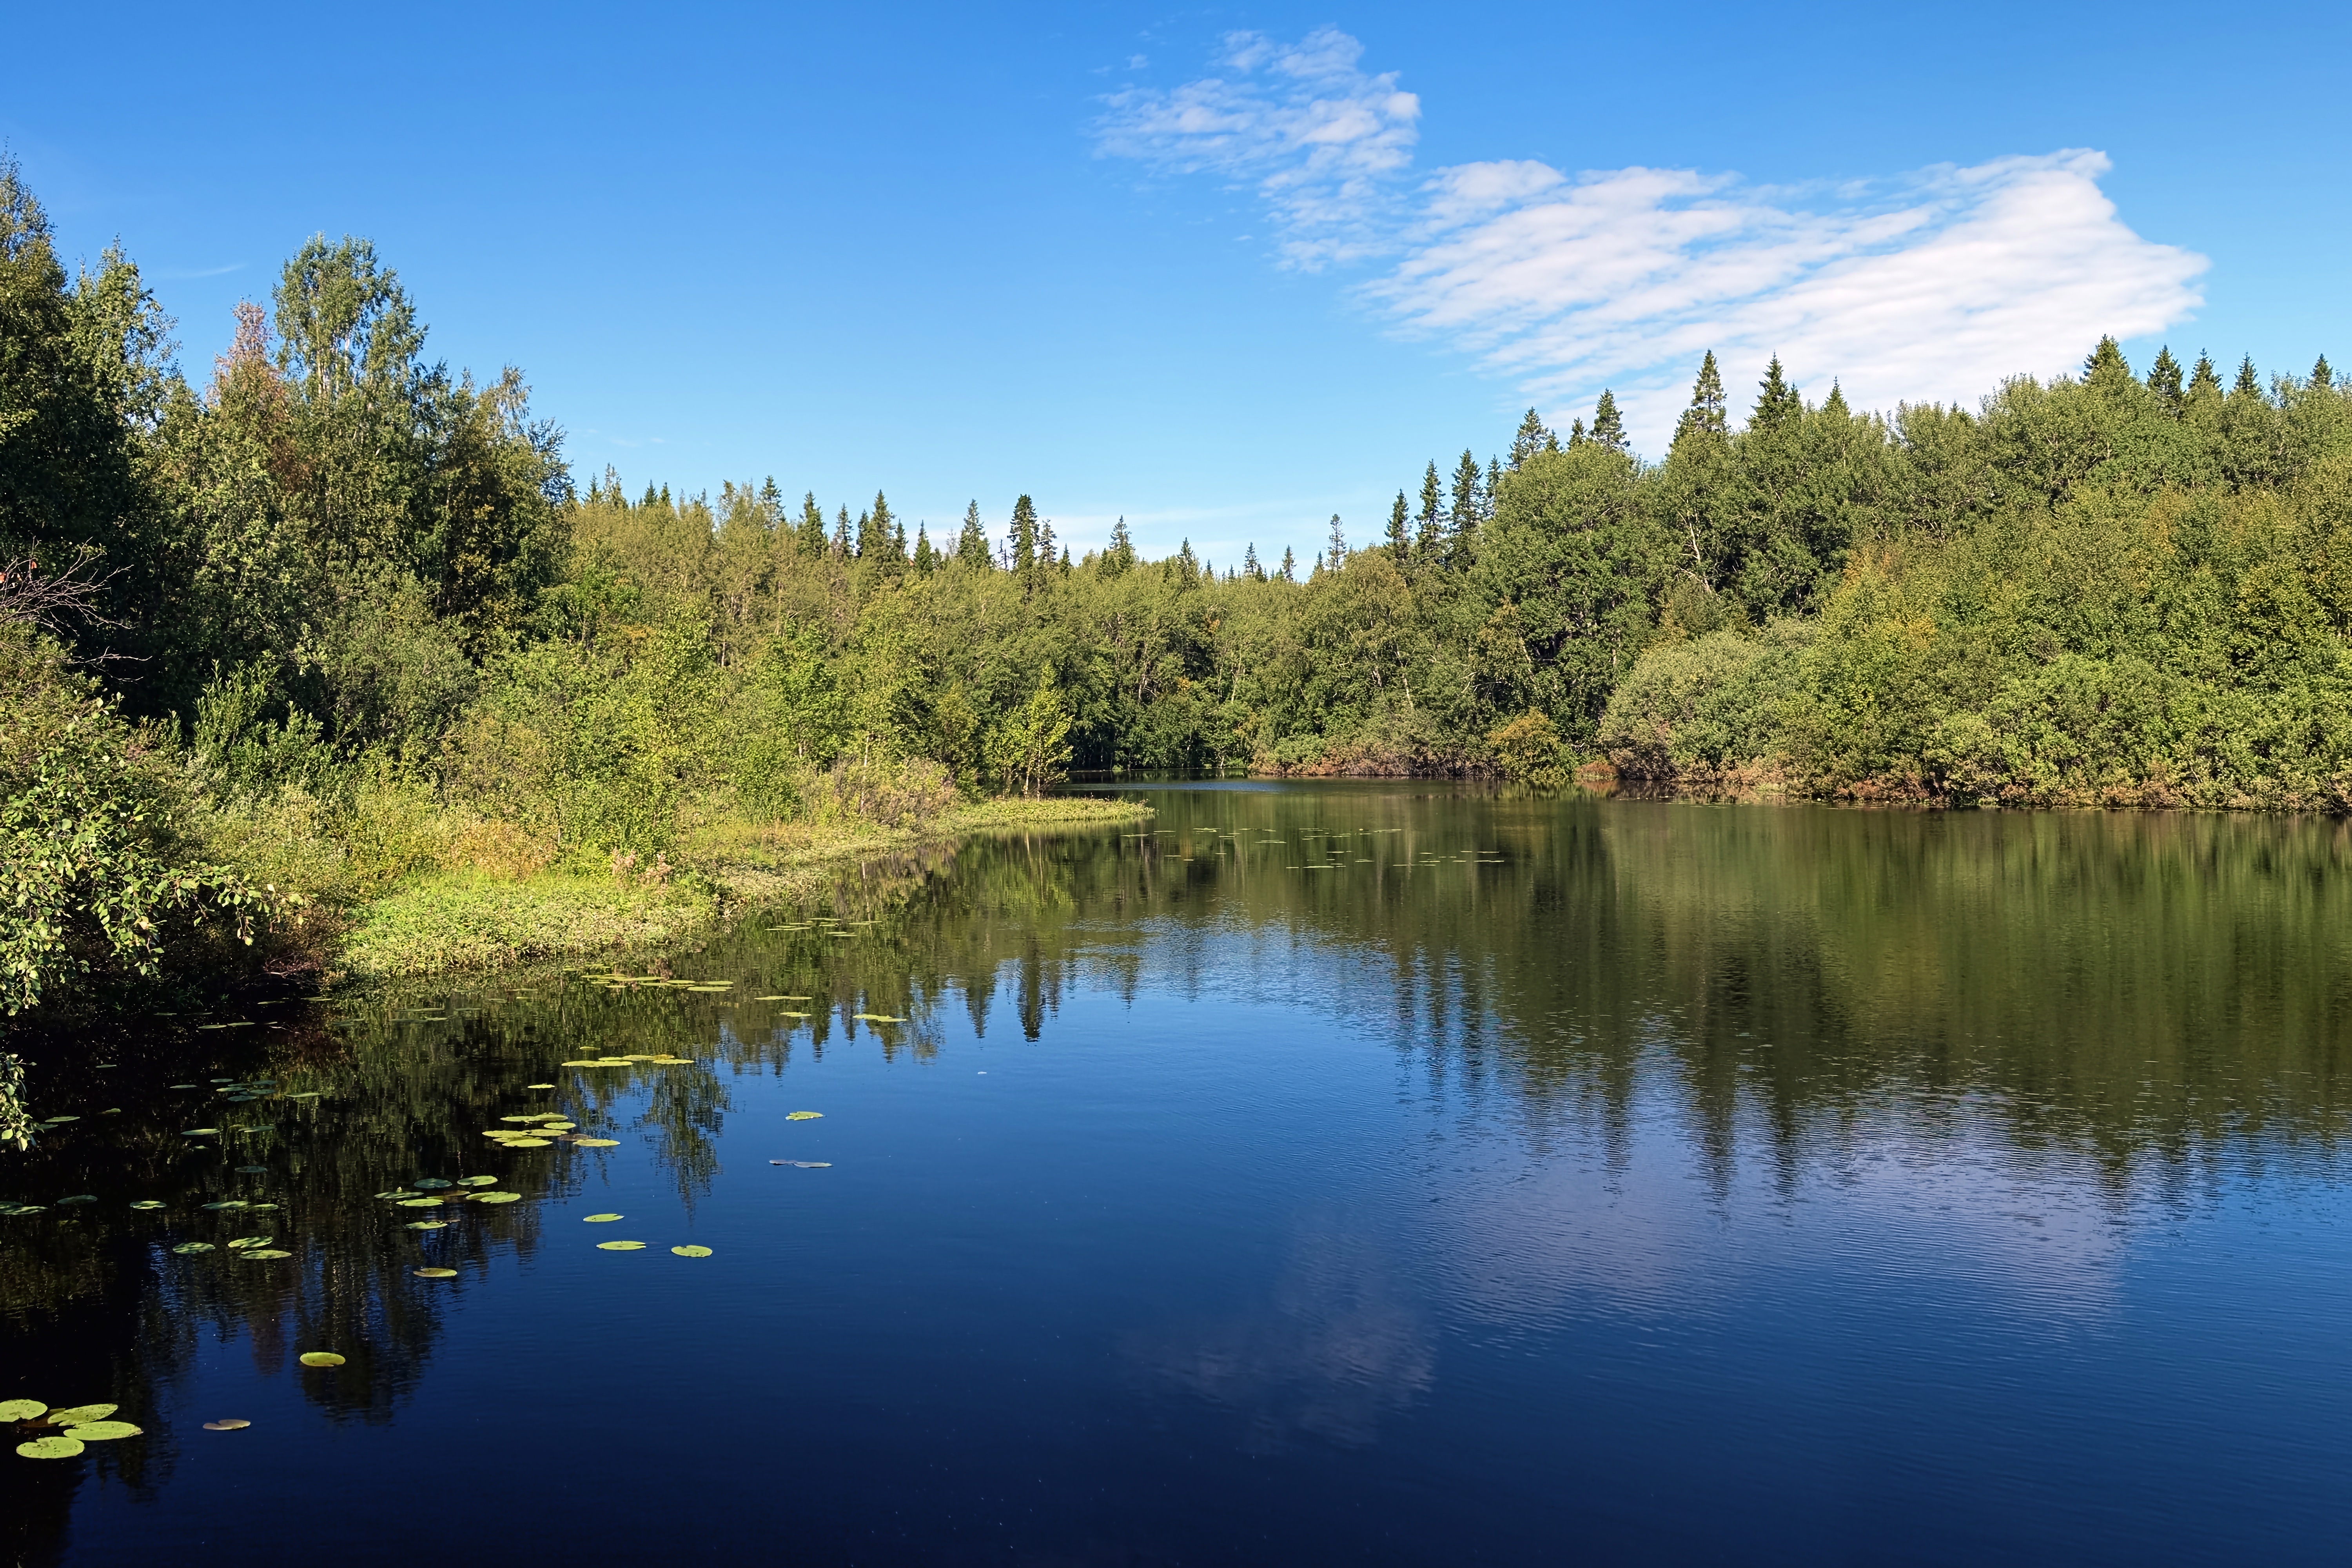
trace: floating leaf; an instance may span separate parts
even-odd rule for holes
[[[672,1247],[671,1250],[674,1255],[689,1258],[699,1258],[712,1256],[712,1248],[696,1245]]]
[[[0,1403],[0,1422],[13,1422],[31,1420],[42,1415],[48,1408],[41,1402],[26,1399],[14,1399]]]
[[[595,1244],[600,1250],[643,1250],[646,1244],[639,1241],[628,1241],[623,1240]]]
[[[87,1405],[51,1410],[47,1419],[59,1426],[68,1426],[80,1422],[97,1422],[112,1415],[121,1408],[117,1404],[94,1404]]]
[[[583,1223],[604,1223],[620,1220],[625,1216],[617,1213],[605,1213],[583,1216]]]
[[[216,1249],[213,1244],[199,1242],[189,1242],[177,1245],[171,1249],[174,1254],[183,1255],[207,1253]]]
[[[889,1024],[901,1024],[907,1021],[904,1017],[860,1013],[853,1016],[856,1020]]]
[[[335,1352],[303,1352],[299,1358],[300,1363],[306,1367],[320,1368],[338,1367],[346,1363],[346,1358]]]
[[[184,1130],[182,1136],[198,1136],[215,1135],[221,1131],[217,1128],[205,1127],[187,1130]]]
[[[806,1110],[801,1110],[788,1113],[787,1121],[798,1121],[821,1119],[824,1113]]]
[[[501,1121],[512,1123],[530,1123],[540,1119],[534,1114],[520,1114],[502,1117]]]
[[[542,1148],[550,1145],[550,1141],[546,1139],[527,1137],[504,1140],[505,1146],[511,1148]]]
[[[373,1196],[379,1199],[409,1199],[417,1195],[408,1189],[394,1189],[377,1193]]]
[[[539,1090],[542,1089],[549,1090],[555,1089],[558,1086],[552,1083],[536,1083],[524,1086],[527,1089]]]
[[[454,1184],[449,1180],[438,1178],[425,1178],[412,1182],[411,1186],[419,1191],[437,1191],[450,1188]]]
[[[60,1198],[57,1200],[59,1205],[90,1204],[98,1201],[95,1194],[78,1194]]]
[[[458,1271],[451,1268],[422,1268],[413,1271],[415,1277],[426,1279],[450,1279],[457,1277]]]
[[[563,1132],[576,1130],[576,1123],[570,1121],[554,1121],[542,1124],[541,1131],[551,1132]]]
[[[129,1421],[96,1420],[73,1424],[67,1436],[82,1442],[117,1440],[143,1435],[143,1429]]]
[[[521,1201],[523,1194],[498,1191],[488,1191],[471,1194],[473,1201],[485,1204],[500,1205]]]
[[[42,1124],[52,1126],[68,1123],[78,1121],[79,1117],[72,1115],[58,1115],[46,1120]]]
[[[583,1137],[574,1141],[579,1147],[593,1148],[606,1148],[618,1146],[618,1140],[589,1137]]]
[[[235,1238],[225,1245],[233,1250],[267,1246],[274,1237],[267,1236]]]
[[[223,1200],[203,1205],[202,1208],[207,1211],[222,1211],[245,1208],[248,1205],[245,1200]]]
[[[494,1186],[497,1181],[496,1177],[486,1175],[460,1178],[456,1184],[460,1187],[472,1188]]]
[[[408,1222],[404,1227],[417,1230],[434,1230],[449,1227],[449,1222],[443,1220],[425,1220],[415,1222]]]
[[[398,1206],[440,1206],[446,1200],[437,1196],[414,1196],[400,1200]]]
[[[247,1428],[252,1423],[243,1418],[225,1418],[218,1420],[203,1423],[204,1429],[218,1431],[229,1431]]]
[[[257,1248],[242,1251],[236,1256],[247,1259],[282,1259],[292,1256],[289,1251],[278,1249]]]
[[[250,1205],[250,1210],[257,1213],[263,1212],[274,1212],[280,1208],[278,1205],[272,1203],[257,1203]]]
[[[83,1452],[84,1445],[78,1439],[68,1436],[47,1436],[17,1445],[16,1452],[22,1457],[37,1459],[56,1459],[76,1457]]]

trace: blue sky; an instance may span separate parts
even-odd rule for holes
[[[227,343],[236,300],[266,297],[281,259],[313,231],[373,237],[431,323],[430,354],[482,373],[522,365],[583,480],[603,468],[688,491],[761,477],[856,510],[882,488],[902,513],[951,528],[971,498],[998,530],[1022,490],[1080,545],[1127,515],[1145,548],[1313,552],[1336,510],[1360,541],[1428,458],[1500,450],[1530,402],[1563,424],[1608,384],[1633,407],[1637,445],[1654,455],[1701,348],[1721,348],[1737,395],[1777,351],[1815,399],[1836,375],[1856,402],[1978,397],[2000,374],[2061,370],[2112,329],[2142,366],[2158,343],[2302,374],[2321,351],[2352,353],[2340,90],[2352,10],[2282,5],[2240,18],[2212,5],[1748,8],[1362,4],[1345,6],[688,7],[116,8],[100,36],[63,7],[16,14],[0,126],[74,255],[121,237],[173,315],[192,376]]]

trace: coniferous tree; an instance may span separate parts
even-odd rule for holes
[[[822,510],[812,492],[805,493],[800,526],[797,534],[797,545],[801,553],[809,556],[823,555],[826,547],[826,528]]]
[[[1528,407],[1512,441],[1509,468],[1515,472],[1523,468],[1527,460],[1538,452],[1549,449],[1558,449],[1557,437],[1540,420],[1535,408]]]
[[[1571,448],[1582,446],[1589,438],[1584,422],[1580,416],[1572,420],[1570,438],[1569,444]]]
[[[974,499],[970,503],[958,538],[955,557],[968,566],[979,570],[988,570],[993,566],[992,552]]]
[[[1387,528],[1386,542],[1391,563],[1402,570],[1406,563],[1410,549],[1410,513],[1404,491],[1400,489],[1393,502]]]
[[[1432,459],[1427,465],[1421,489],[1418,530],[1413,552],[1416,564],[1434,566],[1441,562],[1444,551],[1444,492],[1435,463]]]
[[[1289,547],[1286,546],[1283,558],[1276,574],[1283,582],[1296,582],[1296,563],[1294,552]]]
[[[1330,570],[1337,572],[1344,566],[1348,552],[1340,516],[1336,510],[1330,517],[1328,546],[1326,558]]]
[[[2084,363],[2084,380],[2095,385],[2112,386],[2132,378],[2130,368],[2116,339],[2111,335],[2104,335]]]
[[[1591,437],[1595,443],[1614,451],[1625,452],[1628,444],[1621,415],[1612,391],[1604,388],[1597,402]]]
[[[1134,568],[1137,557],[1129,531],[1121,514],[1116,522],[1102,559],[1104,572],[1107,576],[1117,577]]]
[[[1466,448],[1458,461],[1452,483],[1452,505],[1448,515],[1449,533],[1444,552],[1445,563],[1457,569],[1466,567],[1473,556],[1477,531],[1483,511],[1483,477],[1472,453]]]
[[[913,564],[916,571],[925,575],[931,574],[940,563],[940,558],[928,538],[926,526],[919,522],[913,556]]]
[[[1265,573],[1256,557],[1253,542],[1246,546],[1242,570],[1244,576],[1252,581],[1261,582],[1265,580]]]
[[[2184,397],[2182,373],[2178,362],[2169,354],[2168,344],[2160,349],[2147,378],[2147,384],[2168,410],[2177,415],[2180,412]]]
[[[2324,353],[2317,358],[2310,377],[2311,385],[2317,390],[2328,390],[2332,385],[2332,369]]]
[[[2266,401],[2257,369],[2249,354],[2242,358],[2231,395],[2260,401]]]
[[[852,554],[852,538],[850,522],[845,503],[837,507],[835,523],[830,545],[830,552],[835,560],[845,560]]]
[[[1759,384],[1759,395],[1748,420],[1748,428],[1751,434],[1773,435],[1791,427],[1802,417],[1803,408],[1799,392],[1786,381],[1781,364],[1776,354],[1769,363],[1766,377]]]
[[[1716,356],[1711,350],[1706,352],[1695,381],[1691,402],[1679,420],[1675,438],[1678,444],[1686,434],[1722,437],[1728,433],[1726,397]]]
[[[1034,582],[1037,558],[1038,529],[1034,503],[1028,495],[1023,494],[1016,499],[1009,528],[1008,547],[1010,552],[1009,564],[1025,587]]]
[[[2217,418],[2223,401],[2223,395],[2216,368],[2208,353],[2201,353],[2191,374],[2182,399],[2182,413],[2184,417],[2201,422],[2209,422]]]

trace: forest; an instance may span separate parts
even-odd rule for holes
[[[2106,339],[2072,376],[2011,379],[1972,408],[1923,403],[1874,413],[1769,375],[1736,400],[1708,353],[1664,456],[1634,454],[1610,395],[1559,433],[1528,412],[1504,447],[1406,473],[1384,517],[1342,521],[1313,560],[1143,558],[1120,523],[1105,548],[1075,553],[1032,497],[913,540],[885,494],[821,500],[761,478],[691,495],[611,472],[577,477],[518,369],[478,378],[430,359],[419,310],[368,241],[312,239],[286,263],[268,302],[239,307],[233,348],[193,380],[136,263],[118,247],[69,270],[20,170],[0,162],[0,1016],[23,1017],[223,965],[313,958],[402,889],[517,887],[564,878],[656,904],[836,831],[910,830],[990,797],[1040,797],[1075,771],[1436,775],[1544,790],[1586,783],[1960,805],[2352,809],[2352,395],[2321,358],[2303,377],[2159,355],[2141,373]]]

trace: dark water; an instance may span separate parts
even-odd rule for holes
[[[2352,897],[2344,830],[2328,823],[2139,816],[1958,816],[1519,799],[1399,785],[1161,789],[1154,834],[985,841],[846,874],[832,906],[764,919],[660,968],[726,993],[584,979],[306,1007],[239,1005],[103,1067],[37,1063],[36,1111],[79,1115],[0,1166],[0,1194],[47,1206],[0,1220],[0,1397],[117,1402],[149,1435],[48,1464],[0,1453],[0,1540],[20,1562],[452,1561],[554,1552],[643,1561],[998,1563],[1775,1562],[2341,1563],[2352,1544],[2352,1282],[2346,1132],[2352,1104]],[[496,1149],[482,1130],[550,1108],[615,1146]],[[478,1174],[523,1201],[411,1210],[372,1194]],[[283,1260],[168,1250],[268,1233]],[[675,1054],[692,1065],[561,1068],[584,1056]],[[228,1103],[208,1079],[268,1084]]]

